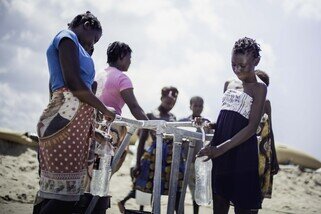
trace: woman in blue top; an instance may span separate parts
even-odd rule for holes
[[[60,31],[54,38],[47,51],[47,58],[50,76],[50,88],[51,96],[49,104],[40,117],[37,127],[39,139],[40,190],[38,193],[37,208],[40,213],[73,213],[75,210],[75,204],[83,193],[84,187],[84,179],[87,169],[87,159],[89,148],[89,140],[92,134],[93,110],[97,109],[105,115],[106,119],[112,121],[115,116],[92,92],[92,88],[94,81],[95,72],[93,60],[90,55],[92,53],[94,45],[100,38],[102,34],[102,29],[100,23],[96,17],[89,12],[75,16],[70,24],[68,29]]]

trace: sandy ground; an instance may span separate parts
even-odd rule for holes
[[[32,205],[35,194],[38,188],[38,165],[35,151],[27,147],[16,144],[8,143],[1,141],[0,144],[0,213],[8,214],[32,213]],[[281,171],[275,177],[274,183],[273,198],[264,200],[263,209],[259,212],[264,214],[281,213],[294,213],[303,214],[321,213],[321,173],[310,170],[301,171],[298,167],[292,166],[282,166]],[[113,176],[111,182],[110,193],[112,196],[112,207],[106,212],[111,213],[120,213],[117,206],[117,202],[127,195],[131,188],[131,182],[129,174],[129,169],[133,156],[129,154],[122,168]],[[187,192],[185,203],[185,213],[192,214],[192,204],[190,194]],[[126,203],[126,208],[131,209],[139,209],[133,198]],[[162,198],[162,213],[166,213],[167,197]],[[201,207],[200,213],[212,213],[211,206],[207,207]],[[151,207],[146,207],[146,210],[151,210]],[[234,213],[232,208],[230,213]]]

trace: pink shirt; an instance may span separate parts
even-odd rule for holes
[[[113,107],[116,111],[117,114],[121,115],[122,111],[120,110],[124,107],[125,102],[121,96],[120,92],[126,89],[133,88],[132,82],[131,81],[128,76],[121,71],[114,67],[107,67],[102,75],[98,76],[97,79],[98,87],[97,91],[97,95],[104,104],[109,107]]]

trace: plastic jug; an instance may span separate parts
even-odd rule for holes
[[[92,177],[90,185],[90,192],[92,195],[96,195],[101,197],[108,196],[109,187],[109,183],[111,175],[112,170],[111,167],[112,156],[111,154],[107,152],[107,148],[106,144],[99,144],[98,142],[98,145],[95,150],[95,158],[94,162],[93,169]]]
[[[204,156],[196,158],[194,166],[195,166],[195,190],[194,194],[196,203],[199,205],[207,205],[211,204],[212,200],[212,161],[210,160],[204,162],[205,159],[207,159],[207,156]],[[203,128],[204,127],[201,127],[202,134],[203,148],[205,145],[205,132]]]
[[[204,162],[203,161],[208,157],[205,156],[196,158],[195,163],[195,200],[198,205],[207,205],[211,204],[212,200],[212,175],[212,162],[211,160]]]

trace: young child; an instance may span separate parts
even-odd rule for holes
[[[153,183],[155,170],[156,152],[156,131],[151,131],[142,129],[140,136],[139,143],[137,150],[136,166],[133,173],[137,175],[135,183],[135,189],[143,192],[152,193],[153,191]],[[171,113],[171,111],[175,104],[179,93],[176,87],[169,86],[162,88],[161,93],[161,103],[157,108],[147,115],[150,120],[164,120],[169,122],[173,122],[177,121],[175,115]],[[164,136],[163,141],[162,157],[163,157],[162,165],[161,194],[164,195],[168,195],[169,189],[171,166],[173,143],[173,138]],[[185,167],[185,163],[181,154],[180,161],[179,174],[177,193],[175,204],[175,210],[178,210],[180,191],[182,186],[183,178]],[[146,141],[150,135],[153,141],[151,146],[146,151],[144,150]]]
[[[262,200],[265,198],[271,198],[272,196],[273,176],[278,173],[279,167],[275,147],[274,136],[272,126],[271,105],[270,100],[266,99],[264,107],[264,113],[261,120],[259,127],[257,131],[259,147],[259,171],[261,190],[262,196]],[[267,73],[260,70],[256,70],[256,75],[269,87],[269,77]]]
[[[136,190],[139,190],[143,192],[152,193],[153,191],[153,182],[155,163],[156,139],[156,132],[143,129],[140,132],[140,136],[138,145],[137,150],[136,161],[136,165],[131,172],[133,178],[134,187],[123,200],[121,200],[118,204],[119,209],[121,213],[130,212],[125,209],[125,204],[130,198],[135,198]],[[148,120],[163,120],[171,122],[177,121],[175,115],[170,112],[174,106],[175,106],[178,94],[178,91],[176,87],[168,86],[170,87],[163,87],[161,91],[161,102],[158,108],[147,114]],[[162,172],[162,177],[166,177],[166,179],[162,179],[162,194],[168,194],[169,180],[170,167],[171,163],[169,160],[171,160],[172,139],[164,139],[163,144],[163,157],[167,157],[163,159]],[[145,152],[145,144],[149,136],[150,135],[153,141],[152,145]],[[144,207],[140,205],[140,210],[143,211]],[[177,197],[177,206],[179,201],[179,197]],[[179,174],[183,174],[181,170]]]
[[[107,106],[114,108],[117,114],[121,115],[123,107],[126,104],[134,117],[139,120],[148,120],[148,118],[143,110],[139,104],[134,93],[134,88],[131,79],[125,74],[128,72],[131,62],[131,56],[132,50],[128,44],[119,41],[115,41],[108,46],[107,51],[107,59],[108,67],[104,69],[104,71],[99,74],[96,79],[98,84],[97,89],[97,95],[102,102]],[[124,126],[112,125],[112,129],[120,135],[125,135],[126,131],[126,127]],[[116,168],[113,173],[117,171],[121,166],[126,157],[127,151],[125,151],[120,160]],[[116,148],[120,145],[121,141],[117,142],[114,142]]]
[[[258,82],[255,72],[255,68],[258,64],[260,60],[260,48],[256,41],[245,37],[235,42],[232,52],[232,57],[231,62],[233,71],[241,82],[243,90],[227,89],[223,96],[222,104],[222,108],[217,120],[214,136],[211,142],[210,146],[203,148],[198,154],[198,156],[209,156],[205,161],[212,159],[213,163],[212,178],[212,185],[214,206],[213,209],[214,213],[228,213],[231,202],[235,208],[235,213],[257,213],[261,206],[261,193],[258,170],[258,151],[256,131],[264,111],[264,107],[267,91],[267,87],[264,83]]]
[[[178,120],[181,121],[194,121],[194,119],[198,117],[202,117],[202,124],[203,123],[210,123],[209,119],[203,118],[201,115],[204,105],[204,100],[199,96],[195,96],[190,99],[190,110],[192,111],[192,115],[188,116],[188,117]],[[194,195],[195,187],[195,170],[194,166],[195,158],[194,158],[192,163],[190,167],[191,172],[188,184],[192,196],[193,204],[193,212],[194,214],[198,214],[199,212],[199,206],[195,201]],[[203,142],[200,141],[196,142],[194,151],[195,157],[198,152],[199,152],[202,147],[202,143]],[[198,132],[201,132],[201,129],[197,129]],[[209,133],[209,130],[205,131]]]
[[[134,89],[131,79],[124,73],[128,72],[131,62],[131,55],[132,51],[130,47],[126,43],[115,41],[108,46],[107,51],[107,60],[108,66],[97,78],[98,87],[97,91],[97,95],[104,104],[115,109],[117,114],[121,115],[123,106],[126,104],[134,117],[139,120],[148,120],[147,116],[139,104],[134,93]]]
[[[104,104],[115,109],[117,114],[121,115],[123,106],[126,104],[135,118],[139,120],[148,120],[148,118],[143,110],[139,104],[134,93],[134,88],[131,79],[124,73],[128,72],[131,62],[131,56],[132,50],[128,44],[119,41],[115,41],[108,46],[107,51],[107,60],[108,66],[97,78],[98,87],[97,90],[97,95]],[[126,198],[118,203],[118,205],[120,208],[121,212],[124,212],[124,205],[127,200],[135,196],[135,192],[132,190]],[[121,126],[113,125],[112,129],[121,135],[122,133],[126,134],[126,126]],[[117,166],[115,171],[113,173],[119,169],[124,161],[127,153],[127,149],[123,154]],[[117,141],[119,142],[115,142],[116,147],[120,146],[121,141]]]
[[[125,210],[125,205],[128,200],[136,198],[136,190],[134,184],[135,186],[135,180],[134,171],[136,164],[136,156],[137,150],[133,152],[134,154],[134,161],[133,159],[131,165],[130,170],[130,174],[131,180],[133,184],[133,186],[132,188],[124,198],[118,202],[118,206],[120,213],[124,213],[129,212]],[[136,132],[138,138],[135,144],[137,147],[137,145],[139,142],[140,131],[142,130],[138,130],[137,133]],[[140,205],[139,208],[140,211],[144,211],[144,206],[142,205]]]

